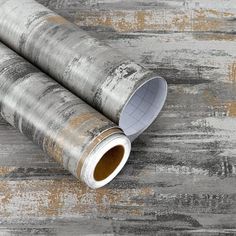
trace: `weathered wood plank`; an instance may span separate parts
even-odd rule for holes
[[[90,191],[47,157],[29,141],[0,119],[0,208],[2,235],[24,235],[36,233],[43,235],[75,235],[78,231],[82,234],[91,233],[126,234],[154,234],[161,231],[160,235],[220,235],[236,235],[236,117],[236,51],[235,20],[236,6],[233,0],[201,1],[129,1],[87,1],[39,0],[41,2],[82,26],[92,34],[163,76],[168,80],[169,86],[168,101],[161,115],[156,121],[133,145],[133,151],[128,163],[120,175],[104,189]],[[139,12],[145,15],[140,22],[138,16]],[[129,24],[125,29],[122,23]],[[173,21],[174,17],[179,17],[179,20]]]
[[[39,180],[26,180],[16,181],[12,180],[1,182],[1,188],[9,193],[1,196],[1,205],[0,210],[2,218],[1,219],[2,224],[33,224],[45,223],[49,219],[57,219],[58,223],[62,219],[73,219],[79,223],[84,217],[97,218],[105,222],[109,219],[111,223],[119,223],[124,225],[131,221],[130,226],[134,225],[136,229],[141,231],[143,226],[152,223],[153,227],[150,230],[160,230],[164,228],[175,229],[195,229],[204,227],[209,228],[215,227],[229,229],[235,226],[235,194],[227,193],[220,194],[208,193],[203,192],[196,194],[177,193],[178,191],[173,194],[173,190],[177,188],[181,191],[180,187],[171,187],[169,193],[162,193],[162,187],[157,187],[155,191],[148,183],[138,187],[120,188],[108,188],[94,191],[85,187],[71,178],[62,178],[64,179]],[[195,182],[196,187],[198,182]]]
[[[236,6],[234,0],[223,0],[211,1],[197,0],[192,1],[188,0],[160,1],[161,0],[155,2],[151,0],[145,1],[136,0],[124,1],[97,0],[75,1],[56,1],[52,0],[50,1],[40,0],[40,2],[52,9],[53,9],[75,21],[79,26],[98,26],[109,27],[117,31],[123,32],[138,31],[165,31],[184,32],[182,31],[193,32],[213,31],[230,32],[235,31]]]

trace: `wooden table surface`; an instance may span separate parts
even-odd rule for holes
[[[106,187],[98,190],[92,190],[84,186],[17,131],[0,118],[0,235],[77,235],[105,233],[109,235],[118,234],[154,234],[158,232],[162,235],[207,235],[236,235],[236,0],[74,0],[40,0],[40,2],[76,23],[110,45],[122,51],[138,62],[143,64],[167,79],[169,86],[169,93],[166,105],[158,119],[133,145],[133,151],[128,163],[118,177]]]

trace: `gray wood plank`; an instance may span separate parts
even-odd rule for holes
[[[75,235],[78,231],[82,234],[96,233],[119,234],[140,234],[187,235],[236,235],[236,184],[235,180],[236,154],[236,53],[235,30],[235,5],[232,0],[226,1],[145,1],[79,1],[39,0],[41,2],[82,26],[92,34],[163,76],[168,80],[169,86],[168,100],[161,115],[155,122],[133,145],[133,151],[128,163],[122,172],[113,182],[103,189],[95,190],[88,189],[72,177],[52,160],[45,156],[41,150],[0,119],[0,195],[1,235],[25,235],[29,234],[50,235]],[[171,19],[180,13],[180,23],[183,23],[184,15],[195,14],[202,8],[203,17],[188,19],[185,27],[172,22],[171,27],[163,23],[159,26],[155,25],[166,13],[166,18]],[[141,11],[144,15],[145,24],[137,24],[137,14]],[[151,28],[146,15],[151,9],[152,15]],[[125,29],[118,23],[123,21],[131,23]],[[190,27],[189,22],[195,20],[195,27]],[[112,21],[105,21],[110,17]],[[220,24],[213,24],[214,20]]]

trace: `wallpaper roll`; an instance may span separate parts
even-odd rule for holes
[[[62,17],[33,0],[0,0],[0,39],[13,49],[50,75],[60,83],[121,127],[129,138],[133,140],[147,128],[155,119],[161,110],[166,99],[167,91],[167,82],[142,66],[135,63],[124,55],[94,38],[74,24],[66,20]]]
[[[12,51],[4,45],[0,43],[0,111],[3,118],[40,146],[48,155],[54,158],[60,163],[76,177],[80,179],[92,188],[102,187],[113,179],[123,167],[127,160],[130,152],[130,141],[116,125],[70,92]]]

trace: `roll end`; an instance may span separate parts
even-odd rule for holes
[[[145,81],[142,85],[137,88],[125,105],[121,113],[120,118],[119,125],[123,130],[124,132],[129,138],[132,141],[141,134],[144,130],[148,128],[156,118],[160,112],[163,107],[166,100],[167,94],[167,90],[168,88],[166,80],[160,77],[153,77],[147,81]]]
[[[124,134],[117,133],[112,135],[105,139],[96,146],[88,156],[84,162],[82,167],[80,176],[83,182],[84,182],[90,187],[94,189],[99,188],[104,186],[114,179],[121,170],[127,161],[131,150],[131,146],[130,141]]]

